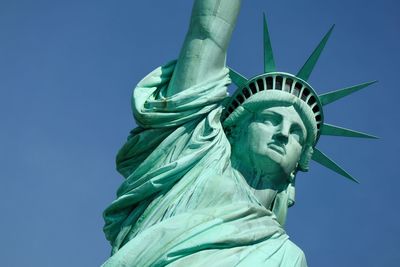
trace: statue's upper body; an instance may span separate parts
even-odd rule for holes
[[[226,88],[230,81],[225,62],[227,48],[239,10],[241,0],[197,0],[194,5],[190,27],[178,59],[153,71],[138,84],[134,92],[132,108],[138,125],[117,155],[117,169],[127,178],[116,193],[118,197],[107,209],[104,214],[106,222],[105,232],[113,247],[113,255],[103,266],[307,266],[303,252],[291,242],[283,229],[287,208],[291,203],[290,184],[293,180],[309,132],[303,118],[291,104],[283,104],[259,107],[255,109],[245,108],[240,121],[233,127],[226,129],[221,124],[222,103],[227,97]]]

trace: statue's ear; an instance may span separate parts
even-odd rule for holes
[[[298,168],[300,171],[307,172],[309,169],[309,163],[312,157],[313,151],[313,150],[312,146],[308,145],[305,145],[301,156],[298,164]]]

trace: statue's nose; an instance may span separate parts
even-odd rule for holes
[[[285,132],[279,131],[277,134],[276,132],[275,139],[278,141],[283,144],[287,144],[288,142],[288,136]]]
[[[289,137],[289,132],[290,126],[284,119],[279,125],[276,130],[277,130],[276,134],[275,135],[275,139],[280,142],[287,145]]]

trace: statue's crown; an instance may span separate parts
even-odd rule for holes
[[[269,95],[273,98],[274,93],[268,93],[278,91],[289,100],[297,99],[296,103],[306,107],[311,121],[315,124],[316,134],[312,144],[314,151],[312,159],[326,167],[356,182],[358,181],[327,156],[315,147],[320,135],[344,136],[349,137],[378,138],[374,136],[360,132],[324,123],[324,118],[323,107],[328,104],[366,87],[377,81],[368,82],[345,88],[319,95],[316,92],[307,81],[321,54],[332,32],[334,26],[332,26],[328,32],[323,38],[301,69],[296,75],[276,71],[274,59],[266,20],[264,14],[264,73],[248,79],[234,70],[230,68],[230,76],[232,80],[238,87],[235,92],[225,106],[221,119],[225,123],[230,119],[237,109],[258,96],[263,95],[264,99],[268,100]]]

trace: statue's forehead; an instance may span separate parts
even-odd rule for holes
[[[272,112],[285,114],[288,113],[293,113],[293,112],[297,114],[297,112],[293,106],[293,105],[282,106],[282,105],[280,106],[274,106],[264,107],[260,109],[258,113],[260,113],[260,114]]]
[[[303,121],[300,115],[296,110],[293,105],[289,105],[287,106],[281,106],[267,107],[259,110],[259,111],[255,113],[259,116],[274,114],[283,118],[290,121],[298,123],[302,125],[303,125]]]

